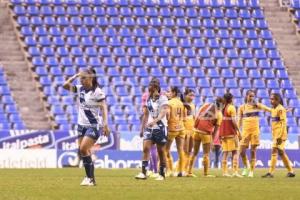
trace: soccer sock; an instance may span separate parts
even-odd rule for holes
[[[143,160],[142,163],[142,173],[146,175],[148,168],[148,161],[147,160]]]
[[[271,173],[271,175],[274,171],[276,166],[277,160],[277,153],[272,153],[271,158],[271,164],[269,169],[269,173]]]
[[[179,151],[179,155],[178,166],[179,164],[178,168],[178,172],[182,172],[183,170],[184,163],[185,159],[183,158],[185,158],[184,153],[182,150],[180,153]]]
[[[159,169],[159,174],[164,177],[165,177],[166,164],[165,163],[161,163]]]
[[[153,145],[150,151],[151,151],[150,154],[151,159],[150,160],[150,170],[151,170],[155,173],[157,173],[158,168],[157,170],[158,163],[157,152],[156,147],[157,146]]]
[[[245,168],[249,168],[249,163],[246,153],[244,156],[240,156],[242,157],[242,161]]]
[[[191,174],[192,174],[193,169],[196,156],[192,155],[191,155],[189,159],[188,173]]]
[[[94,165],[92,161],[91,156],[82,156],[83,164],[85,169],[86,175],[89,178],[94,178]]]
[[[173,170],[173,159],[171,153],[169,154],[170,156],[166,158],[167,164],[167,170],[168,172],[172,172]]]
[[[222,170],[223,174],[227,174],[228,172],[227,159],[223,159],[222,162]]]
[[[250,170],[253,172],[255,168],[256,162],[256,158],[255,157],[251,159],[250,166]]]
[[[185,172],[188,172],[189,160],[189,154],[185,152],[184,157],[185,161],[184,159],[184,168],[183,168]]]
[[[232,160],[233,164],[233,170],[234,172],[238,172],[238,160],[237,155],[235,155]]]
[[[203,163],[204,171],[204,175],[207,175],[208,173],[209,163],[210,163],[209,159],[209,155],[208,154],[204,154],[203,157]]]
[[[288,171],[289,172],[293,172],[292,165],[291,167],[290,161],[286,153],[284,152],[282,156],[281,157],[284,164]]]

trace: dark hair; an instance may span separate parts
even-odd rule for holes
[[[195,91],[193,89],[186,87],[184,92],[184,96],[188,95],[190,93],[195,93]]]
[[[159,78],[153,77],[150,82],[149,85],[151,84],[158,83],[160,86],[160,80],[158,79]]]
[[[215,101],[215,104],[218,109],[222,108],[221,107],[224,103],[224,98],[220,97],[217,97]]]
[[[247,99],[248,95],[252,92],[253,93],[255,93],[255,91],[251,89],[250,89],[246,91],[246,95],[244,99],[244,102],[247,103]]]
[[[224,94],[223,99],[224,97],[225,104],[227,104],[232,103],[233,95],[232,94],[228,92],[229,93]]]
[[[158,82],[152,81],[154,82],[150,82],[149,85],[149,86],[153,87],[153,88],[158,90],[159,94],[161,91],[160,83]]]
[[[99,87],[99,84],[97,80],[97,75],[95,69],[94,69],[91,67],[90,67],[86,70],[85,71],[85,72],[92,75],[92,89],[94,92],[96,88]]]
[[[180,97],[180,99],[182,102],[185,108],[189,111],[191,110],[191,109],[190,105],[186,102],[184,96],[181,92],[179,88],[180,87],[175,86],[171,86],[171,91],[176,94],[177,97]]]
[[[280,94],[278,93],[272,93],[271,95],[275,97],[275,98],[279,103],[279,104],[283,105],[283,100]]]

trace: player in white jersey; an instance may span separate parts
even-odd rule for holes
[[[75,75],[70,78],[64,83],[63,88],[70,91],[78,94],[79,98],[78,126],[79,146],[79,151],[85,168],[86,176],[81,183],[82,186],[92,186],[96,185],[94,174],[94,165],[92,161],[91,154],[91,149],[101,134],[108,136],[109,134],[109,130],[107,120],[107,106],[105,100],[105,95],[98,85],[95,70],[91,68],[89,68]],[[72,85],[72,83],[76,78],[80,78],[81,85]]]
[[[149,96],[147,100],[145,108],[143,110],[144,112],[143,116],[141,132],[140,136],[143,137],[143,147],[142,168],[142,172],[138,174],[135,178],[138,179],[147,179],[147,172],[148,164],[150,157],[150,150],[153,144],[156,144],[159,157],[160,164],[159,171],[159,175],[156,180],[164,180],[165,178],[166,159],[165,154],[165,147],[167,140],[167,117],[166,117],[168,109],[168,100],[166,96],[160,94],[160,87],[158,83],[151,83],[149,86]]]

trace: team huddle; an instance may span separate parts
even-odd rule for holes
[[[188,87],[182,94],[178,87],[171,87],[165,92],[161,91],[159,80],[154,77],[149,84],[148,93],[143,94],[142,103],[143,115],[140,135],[143,139],[142,172],[135,176],[136,179],[146,179],[150,176],[154,176],[156,180],[165,180],[165,177],[172,176],[183,177],[181,176],[196,177],[193,173],[193,169],[201,144],[203,151],[203,168],[205,177],[216,177],[213,175],[209,174],[210,161],[209,157],[213,141],[220,140],[222,151],[222,175],[225,177],[254,177],[254,172],[256,161],[256,149],[259,145],[259,115],[260,111],[271,112],[272,128],[272,137],[273,143],[272,148],[271,161],[269,172],[262,176],[264,178],[272,178],[274,173],[278,155],[279,155],[288,171],[287,177],[295,177],[293,170],[288,157],[284,150],[287,137],[287,125],[286,112],[290,111],[283,107],[282,99],[280,95],[275,93],[271,95],[270,99],[272,108],[266,106],[255,101],[255,92],[251,90],[247,91],[244,104],[240,106],[237,112],[234,103],[234,98],[232,94],[227,93],[222,97],[217,97],[215,101],[211,103],[205,103],[196,112],[196,106],[192,103],[196,93]],[[173,167],[173,159],[170,152],[171,146],[175,139],[178,155],[177,167]],[[242,174],[239,174],[239,157],[241,157],[244,167]],[[229,173],[228,166],[228,160],[229,156],[232,160],[232,173]],[[250,147],[250,163],[247,157],[246,151]],[[156,152],[158,155],[158,163],[156,157]],[[153,172],[158,171],[158,174],[153,174]]]

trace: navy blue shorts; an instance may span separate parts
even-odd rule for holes
[[[77,132],[78,130],[78,135],[79,137],[83,137],[86,136],[91,138],[95,140],[97,140],[100,136],[102,134],[102,130],[104,129],[101,128],[99,129],[95,127],[90,127],[86,126],[78,125]]]
[[[154,129],[146,128],[143,135],[144,135],[143,138],[145,140],[150,140],[154,142],[156,144],[162,145],[166,144],[167,140],[167,134],[166,134],[167,132],[166,127],[163,127],[159,129]]]

